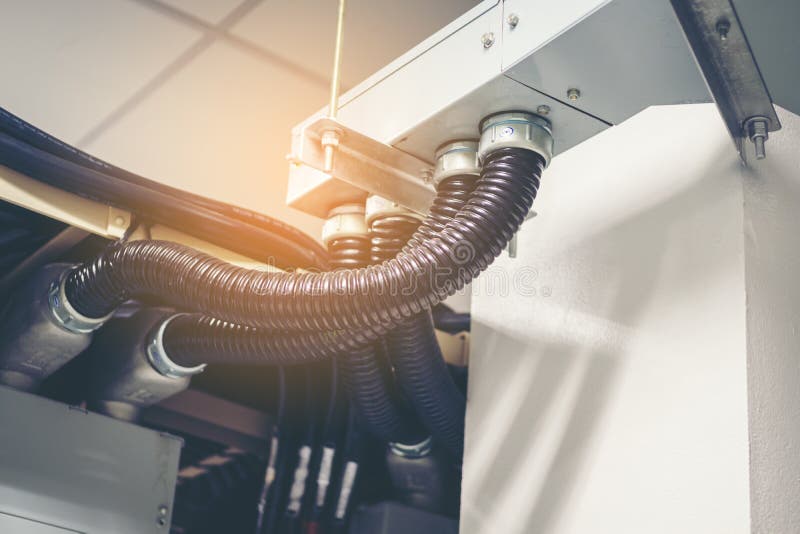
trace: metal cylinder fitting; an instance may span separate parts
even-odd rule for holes
[[[191,376],[204,371],[205,365],[185,368],[172,361],[164,349],[163,336],[166,325],[177,315],[170,311],[156,308],[141,310],[128,318],[111,321],[97,336],[88,353],[90,371],[87,405],[89,409],[124,420],[135,420],[142,409],[157,403],[188,388]]]
[[[389,450],[396,455],[405,458],[418,459],[429,455],[432,450],[432,437],[428,437],[424,440],[415,444],[406,444],[394,442],[389,443]]]
[[[446,143],[437,149],[435,156],[436,160],[433,178],[434,184],[437,185],[443,180],[450,177],[460,175],[480,175],[480,167],[478,159],[478,154],[479,142],[475,140],[460,140]]]
[[[414,211],[404,207],[393,201],[377,195],[371,195],[366,199],[365,220],[366,227],[370,227],[373,222],[377,219],[392,216],[400,215],[413,217],[422,221],[424,216]]]
[[[71,306],[64,293],[64,279],[75,266],[70,264],[52,264],[44,267],[25,281],[8,299],[0,321],[0,384],[31,392],[45,379],[87,348],[92,340],[93,331],[103,325],[111,316],[95,319],[83,316]]]
[[[537,153],[543,157],[547,167],[553,155],[553,140],[551,128],[549,121],[532,113],[520,111],[511,111],[491,115],[482,120],[480,125],[481,135],[478,151],[478,158],[481,164],[488,153],[501,148],[523,148]]]
[[[322,232],[322,242],[326,247],[335,239],[368,235],[368,228],[365,219],[365,209],[364,205],[358,204],[347,204],[337,207],[330,211],[327,219],[323,225]]]

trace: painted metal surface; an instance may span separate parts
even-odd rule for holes
[[[168,533],[181,446],[181,439],[71,407],[39,397],[0,387],[0,426],[3,430],[0,442],[0,513],[86,534],[162,534]]]
[[[521,229],[516,260],[504,254],[474,283],[472,311],[473,322],[461,519],[461,534],[520,533],[574,534],[592,532],[671,534],[678,532],[750,534],[750,490],[745,262],[741,168],[714,105],[653,107],[556,158],[544,174],[535,207],[539,215]]]

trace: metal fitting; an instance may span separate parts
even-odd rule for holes
[[[50,310],[55,324],[64,329],[70,332],[78,334],[88,334],[98,329],[113,316],[113,312],[101,318],[91,318],[84,315],[75,310],[68,300],[65,293],[65,284],[67,277],[74,269],[70,269],[62,272],[58,279],[53,281],[50,286],[48,292],[48,301]]]
[[[368,228],[365,218],[365,209],[363,205],[357,204],[346,204],[333,209],[329,213],[328,218],[323,225],[322,232],[322,242],[326,247],[335,239],[368,235]]]
[[[436,186],[443,180],[450,177],[458,175],[480,175],[480,166],[478,160],[478,141],[474,140],[461,140],[449,142],[441,146],[435,153],[436,162],[433,177],[433,181]]]
[[[768,138],[769,120],[767,117],[757,116],[758,117],[753,117],[745,121],[744,128],[747,136],[754,145],[756,159],[763,159],[766,157],[765,148],[765,142]]]
[[[175,318],[183,314],[175,314],[162,321],[158,326],[151,334],[147,343],[146,352],[147,358],[152,367],[162,375],[169,378],[178,379],[192,376],[205,370],[207,364],[203,364],[193,367],[184,367],[177,364],[170,359],[165,349],[163,342],[164,333],[168,324]]]
[[[371,195],[366,199],[365,223],[368,228],[376,219],[391,216],[400,215],[414,217],[421,221],[425,218],[420,214],[402,206],[395,202],[377,195]]]
[[[478,161],[482,164],[487,154],[502,148],[521,148],[533,151],[542,156],[545,162],[545,166],[549,165],[553,152],[553,139],[549,121],[537,115],[527,112],[517,111],[499,113],[491,115],[482,120],[480,125],[481,135],[478,151]]]
[[[432,452],[432,438],[429,437],[421,442],[414,444],[406,444],[395,442],[389,443],[389,448],[392,453],[400,457],[414,459],[426,457]]]

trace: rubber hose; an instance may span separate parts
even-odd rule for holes
[[[394,386],[382,341],[358,349],[342,352],[336,356],[337,364],[350,400],[351,407],[356,413],[364,429],[382,442],[398,442],[406,444],[420,443],[426,436],[413,417],[405,409]],[[358,268],[370,264],[370,250],[371,240],[369,236],[364,235],[331,240],[328,250],[332,265],[341,268]]]
[[[403,319],[430,308],[468,283],[498,256],[524,220],[537,193],[544,160],[537,153],[517,148],[502,148],[488,155],[479,181],[467,204],[439,233],[380,265],[322,273],[304,273],[266,272],[244,269],[177,244],[159,241],[122,243],[109,247],[94,260],[71,272],[66,281],[66,296],[77,311],[90,317],[102,317],[131,295],[145,293],[159,296],[180,307],[197,310],[239,325],[260,326],[275,330],[309,330],[314,332],[296,337],[296,344],[305,345],[308,337],[323,334],[329,342],[355,348],[375,339]],[[349,331],[344,339],[337,330]]]

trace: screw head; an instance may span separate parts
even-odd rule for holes
[[[429,184],[433,183],[433,170],[428,168],[426,168],[421,170],[420,175],[422,180],[425,184]]]
[[[580,98],[581,94],[580,90],[576,88],[571,88],[567,90],[567,98],[571,101],[576,101]]]
[[[512,29],[516,28],[519,23],[519,16],[515,13],[510,13],[507,18],[507,23],[511,30]]]
[[[727,19],[723,18],[718,21],[716,25],[716,30],[721,40],[723,41],[727,40],[728,34],[731,27],[730,23]]]
[[[495,38],[494,33],[490,32],[489,32],[482,34],[481,40],[483,47],[487,49],[491,47],[494,43],[495,42]]]
[[[536,110],[536,113],[539,115],[545,116],[549,114],[551,110],[550,106],[546,105],[539,105]]]

